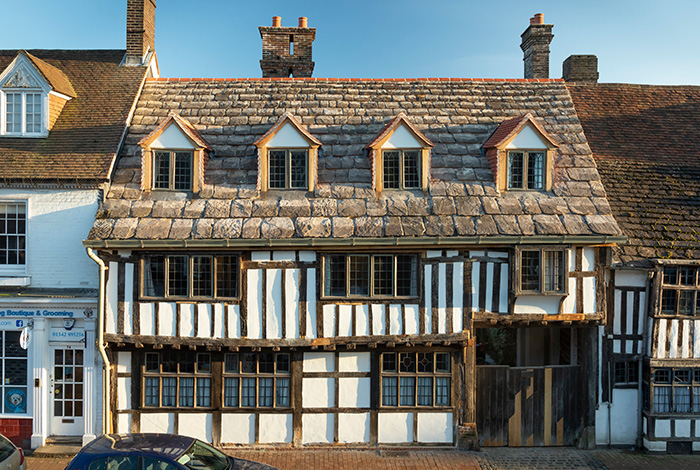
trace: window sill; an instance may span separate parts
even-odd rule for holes
[[[0,134],[0,138],[25,138],[32,139],[47,138],[49,134],[47,131],[46,133],[34,134]]]
[[[24,287],[30,285],[31,276],[4,276],[0,274],[0,286],[9,286]]]
[[[515,297],[522,296],[548,296],[552,297],[555,296],[566,296],[569,294],[566,292],[548,292],[526,291],[521,291],[515,293]]]

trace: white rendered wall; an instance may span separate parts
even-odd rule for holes
[[[596,412],[596,445],[634,445],[638,434],[638,415],[639,411],[638,402],[638,392],[636,388],[634,389],[613,389],[613,399],[610,408],[610,414],[612,426],[608,425],[608,403],[600,403]],[[612,439],[609,441],[609,434],[612,434]]]
[[[96,211],[98,207],[98,190],[34,190],[0,189],[0,200],[12,200],[27,201],[28,222],[27,227],[27,254],[28,272],[31,277],[30,286],[40,288],[98,288],[98,271],[96,263],[87,256],[82,240],[86,239],[93,224]]]

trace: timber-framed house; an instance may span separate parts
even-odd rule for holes
[[[101,315],[108,368],[109,429],[118,432],[172,432],[192,435],[218,445],[395,445],[399,444],[572,445],[578,438],[591,443],[596,395],[598,328],[605,316],[605,275],[612,245],[622,240],[565,82],[541,76],[541,54],[532,42],[551,40],[551,27],[535,17],[523,36],[527,79],[312,79],[311,47],[315,32],[302,17],[298,27],[260,27],[263,42],[262,79],[147,79],[107,194],[85,244],[102,262]],[[290,37],[297,44],[290,56]]]

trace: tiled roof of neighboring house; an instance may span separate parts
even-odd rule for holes
[[[326,79],[276,80],[147,80],[115,172],[111,189],[90,235],[91,240],[138,240],[243,239],[488,236],[614,236],[620,233],[611,213],[597,170],[565,84],[558,80],[483,80],[443,79],[416,80]],[[188,200],[175,200],[176,194],[154,191],[148,194],[140,191],[141,153],[137,144],[173,111],[192,123],[214,151],[206,169],[204,190]],[[502,121],[530,113],[556,142],[554,187],[552,193],[528,192],[497,193],[487,156],[482,155],[482,146]],[[258,163],[255,142],[273,126],[287,111],[323,144],[318,161],[318,185],[314,193],[269,191],[263,198],[256,188]],[[431,151],[432,169],[430,191],[383,191],[379,199],[372,188],[371,162],[366,147],[401,111],[435,146]]]
[[[700,87],[615,84],[578,84],[569,86],[580,119],[597,163],[614,214],[629,242],[618,249],[620,261],[631,262],[647,258],[672,258],[699,259],[700,253]]]
[[[124,54],[124,50],[33,50],[25,51],[40,71],[59,92],[74,97],[64,107],[47,138],[18,138],[0,137],[0,180],[6,184],[19,183],[30,183],[89,184],[107,180],[122,136],[124,132],[127,118],[146,73],[146,67],[119,67]],[[18,56],[19,50],[0,50],[0,71],[4,69]]]

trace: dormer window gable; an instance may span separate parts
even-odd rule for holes
[[[530,113],[523,116],[502,122],[483,147],[489,160],[498,191],[548,191],[552,190],[554,169],[553,165],[554,153],[558,146]]]
[[[258,187],[259,191],[280,190],[291,190],[314,191],[317,179],[317,171],[318,151],[322,143],[316,138],[290,113],[285,113],[272,128],[254,143],[258,150]]]
[[[373,189],[379,194],[385,190],[427,190],[430,179],[430,149],[435,145],[418,130],[405,114],[401,113],[389,122],[374,140],[367,146],[370,156],[373,178]]]
[[[69,80],[62,71],[25,51],[21,51],[8,67],[0,75],[0,136],[13,137],[46,137],[56,121],[61,111],[68,101],[77,96]]]
[[[206,163],[212,150],[196,129],[191,124],[172,111],[166,120],[161,123],[156,129],[138,143],[142,148],[142,171],[141,186],[144,191],[156,190],[189,192],[198,193],[202,188]]]

